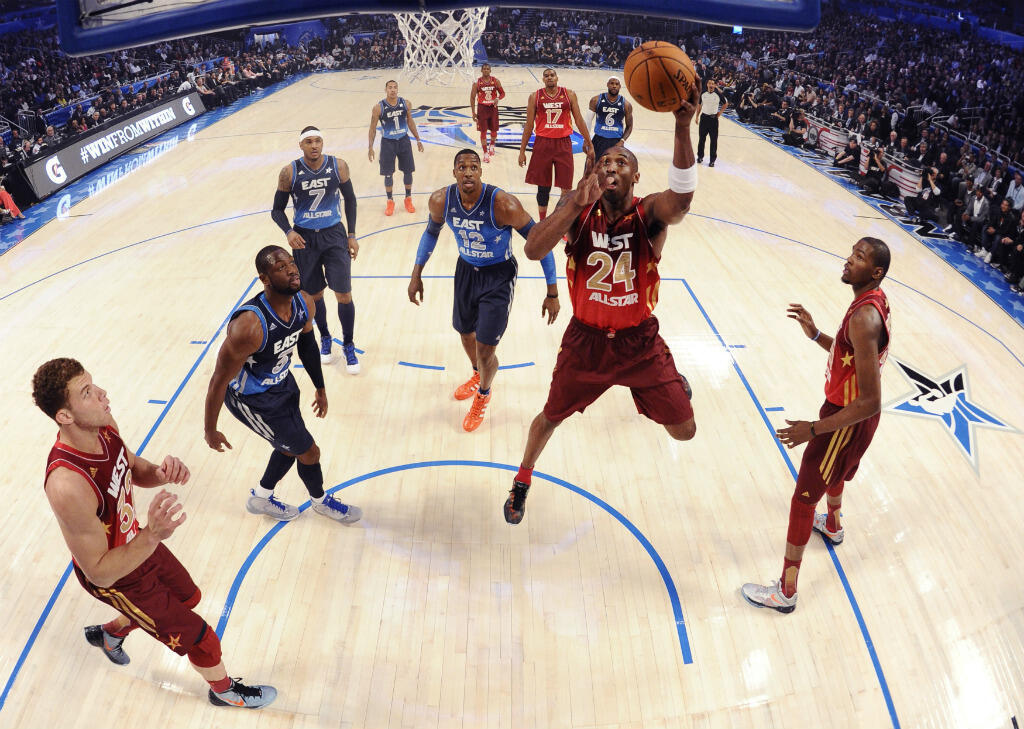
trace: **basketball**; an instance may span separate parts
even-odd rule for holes
[[[696,73],[692,61],[683,50],[673,44],[661,41],[647,41],[632,51],[626,60],[623,73],[626,86],[631,96],[644,108],[658,112],[672,112],[689,98],[696,79]]]

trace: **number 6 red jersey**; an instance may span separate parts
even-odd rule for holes
[[[651,315],[657,303],[660,278],[657,268],[658,259],[653,252],[641,197],[634,197],[631,206],[620,219],[609,221],[598,201],[579,216],[578,235],[565,246],[568,257],[566,272],[574,316],[586,325],[607,330],[618,330],[636,326]]]

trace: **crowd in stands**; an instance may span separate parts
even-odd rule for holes
[[[898,196],[896,185],[887,178],[888,160],[920,169],[920,191],[903,199],[909,215],[921,221],[931,220],[961,241],[980,258],[1001,270],[1017,291],[1024,283],[1024,184],[1020,174],[1024,143],[1024,58],[1021,54],[988,42],[866,17],[825,14],[818,29],[807,35],[763,32],[721,37],[714,51],[698,55],[697,68],[706,76],[717,77],[727,89],[741,120],[782,129],[789,144],[803,144],[807,128],[806,115],[849,133],[849,143],[835,154],[832,162],[869,191]],[[868,165],[863,171],[862,153],[866,149]]]

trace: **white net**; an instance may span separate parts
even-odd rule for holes
[[[425,13],[394,13],[406,43],[404,58],[404,74],[409,80],[436,81],[450,83],[459,75],[474,80],[473,64],[475,44],[481,39],[486,23],[488,7],[473,8]]]

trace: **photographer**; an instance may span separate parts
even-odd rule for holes
[[[919,224],[929,219],[934,219],[941,192],[936,180],[939,170],[935,167],[928,167],[922,177],[920,193],[915,197],[905,197],[904,202],[909,214],[916,219]]]
[[[886,170],[886,165],[883,154],[883,149],[880,142],[876,140],[866,144],[865,147],[868,153],[868,166],[866,171],[860,181],[861,186],[868,192],[873,194],[879,192],[881,187]]]
[[[784,143],[790,145],[798,147],[802,147],[804,143],[809,127],[807,120],[802,109],[797,109],[790,118],[787,132],[784,136]]]

